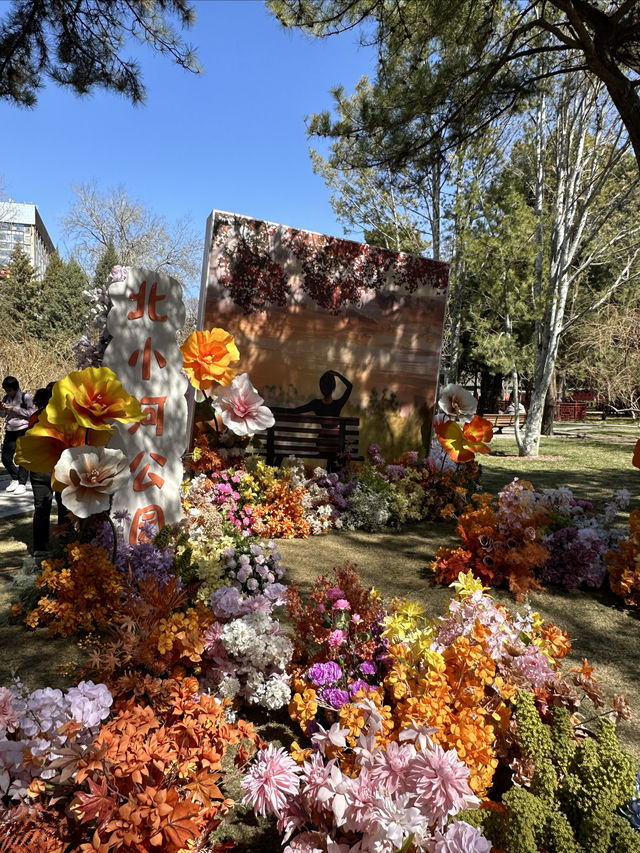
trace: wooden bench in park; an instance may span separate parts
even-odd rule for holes
[[[288,456],[313,459],[332,459],[345,464],[349,461],[362,461],[363,457],[359,453],[359,417],[334,417],[318,416],[312,413],[274,412],[275,424],[268,429],[257,434],[263,445],[255,451],[257,455],[264,455],[268,465],[278,465]]]
[[[502,413],[489,413],[482,415],[485,419],[490,421],[499,434],[502,434],[503,427],[507,426],[512,428],[515,424],[515,413],[500,412]],[[526,413],[522,412],[518,414],[519,421],[519,425],[522,426],[526,417]]]

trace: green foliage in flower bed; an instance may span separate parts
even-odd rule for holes
[[[503,809],[488,809],[460,814],[461,818],[482,828],[494,845],[508,853],[538,853],[542,847],[551,853],[640,853],[640,835],[616,810],[635,796],[635,772],[633,758],[620,748],[614,726],[608,719],[601,719],[595,736],[587,735],[579,744],[574,741],[568,710],[555,707],[551,724],[544,724],[535,706],[533,694],[522,692],[516,698],[517,742],[523,756],[518,762],[520,767],[534,766],[529,790],[515,786],[505,793],[502,799]]]

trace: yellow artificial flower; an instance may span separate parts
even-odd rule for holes
[[[225,386],[230,384],[238,371],[229,365],[239,360],[239,352],[235,344],[233,336],[221,327],[205,331],[194,331],[185,341],[180,348],[183,356],[184,368],[192,385],[202,391],[207,389],[215,382]]]
[[[30,471],[45,473],[51,472],[59,460],[63,451],[69,448],[89,444],[93,446],[105,446],[110,437],[110,433],[103,430],[99,431],[87,430],[79,425],[75,420],[65,423],[57,424],[51,423],[44,411],[39,417],[37,423],[18,439],[15,462]]]
[[[137,399],[125,391],[115,373],[107,367],[91,368],[72,372],[63,379],[55,383],[51,399],[45,411],[48,420],[53,424],[59,425],[75,422],[86,429],[113,431],[113,426],[108,422],[115,420],[126,424],[143,420],[144,414]]]
[[[460,572],[457,580],[449,585],[455,589],[457,597],[461,599],[471,595],[475,592],[485,592],[489,589],[483,586],[480,580],[476,578],[471,570],[466,573]]]

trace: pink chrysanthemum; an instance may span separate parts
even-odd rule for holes
[[[264,816],[268,813],[274,813],[279,816],[286,806],[289,798],[298,794],[299,790],[298,767],[284,748],[277,748],[272,743],[265,749],[261,750],[242,783],[243,789],[247,792],[242,800],[243,804],[252,804],[255,814]]]
[[[345,632],[339,629],[336,629],[329,634],[328,641],[329,646],[333,648],[337,648],[345,642],[347,636]]]
[[[13,706],[12,701],[15,697],[11,690],[5,687],[0,687],[0,729],[6,729],[10,732],[16,731],[19,726],[19,718],[18,714]]]
[[[408,768],[406,789],[415,791],[417,803],[432,823],[441,822],[449,815],[453,815],[462,809],[477,806],[480,802],[473,794],[468,784],[469,768],[459,760],[455,750],[444,750],[441,746],[437,745],[432,748],[418,752]]]
[[[434,838],[429,847],[429,853],[491,853],[492,845],[484,836],[480,830],[463,821],[454,821],[446,827],[444,834],[437,830]]]
[[[409,745],[400,746],[397,742],[393,741],[388,744],[386,749],[376,749],[373,753],[370,774],[373,781],[382,788],[393,794],[397,791],[405,792],[406,771],[407,765],[415,754],[415,749]]]

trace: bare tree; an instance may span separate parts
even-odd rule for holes
[[[72,251],[87,271],[94,270],[100,257],[111,242],[114,246],[121,263],[161,270],[189,283],[193,282],[199,273],[202,254],[202,238],[196,231],[188,218],[179,219],[173,224],[130,197],[122,186],[101,192],[92,183],[74,186],[75,200],[63,220],[64,229]]]
[[[536,137],[544,135],[544,145],[536,138],[536,158],[544,157],[544,162],[536,162],[536,176],[542,167],[548,191],[540,214],[546,237],[540,247],[545,259],[545,279],[536,276],[532,294],[537,314],[535,325],[535,358],[530,406],[522,439],[518,435],[520,455],[537,455],[546,396],[553,376],[561,335],[582,315],[594,310],[638,274],[637,260],[640,254],[640,224],[628,218],[628,207],[637,188],[637,176],[630,177],[624,166],[629,146],[619,119],[613,113],[601,83],[587,77],[564,77],[551,97],[546,117],[538,115],[535,128]],[[582,303],[583,308],[570,311],[569,294],[583,281],[588,270],[605,262],[610,265],[610,283],[603,291]]]

